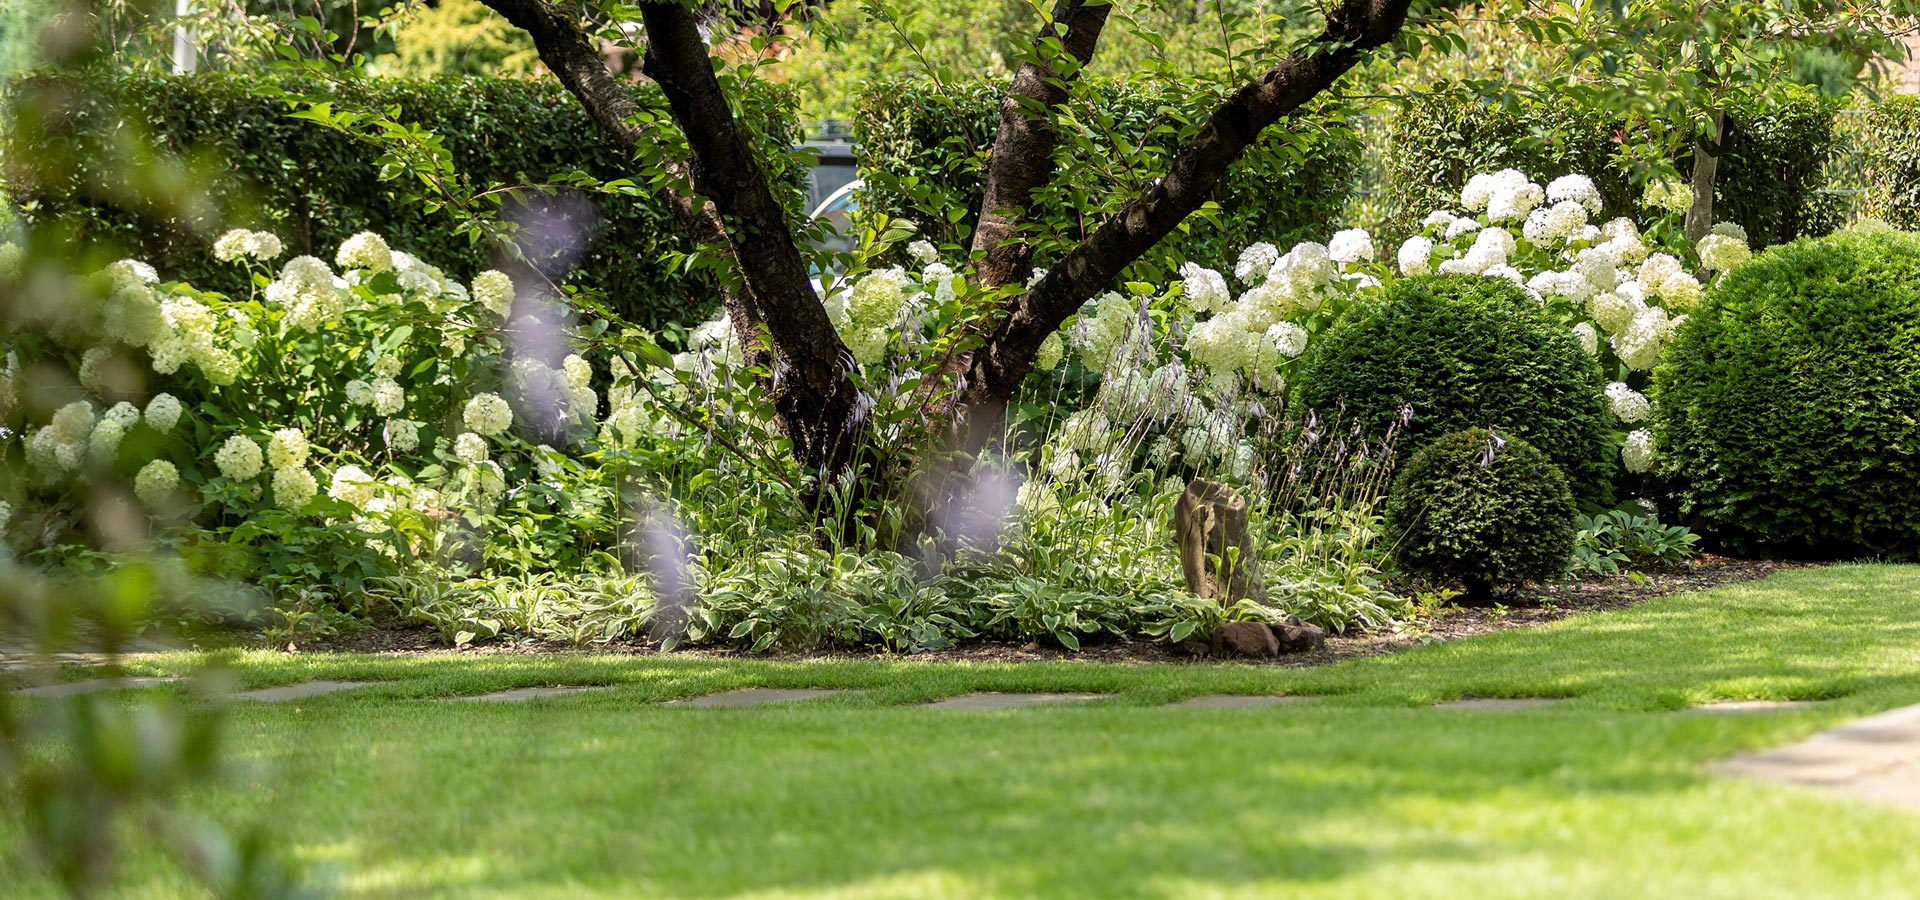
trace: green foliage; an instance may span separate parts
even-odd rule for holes
[[[1887,96],[1869,113],[1864,144],[1867,193],[1866,213],[1898,227],[1909,229],[1920,228],[1920,96]]]
[[[247,293],[246,273],[214,262],[207,249],[223,228],[235,225],[272,230],[287,242],[290,253],[323,256],[354,232],[375,230],[399,248],[433,260],[461,280],[498,263],[498,250],[462,237],[460,218],[407,198],[408,184],[382,181],[384,148],[289,114],[288,103],[266,96],[272,89],[307,95],[333,90],[314,80],[217,74],[186,76],[103,75],[71,80],[29,79],[9,87],[10,92],[63,90],[65,119],[40,150],[48,162],[30,176],[18,166],[5,169],[5,190],[35,223],[71,228],[77,238],[114,244],[177,278],[228,295]],[[605,139],[578,104],[551,80],[450,78],[426,81],[366,79],[338,104],[399,110],[401,119],[436,135],[456,171],[479,189],[548,185],[578,172],[599,180],[628,178],[635,172],[625,153]],[[542,233],[578,233],[585,247],[540,236],[521,242],[531,261],[558,279],[571,271],[574,284],[604,293],[617,314],[645,327],[700,319],[717,304],[717,294],[675,267],[676,255],[690,249],[665,204],[650,197],[549,188],[513,190],[504,202],[503,219],[542,215]],[[219,164],[193,207],[154,221],[124,200],[141,192],[118,167],[103,165],[107,141],[135,139],[139,151]],[[783,91],[755,88],[742,97],[740,111],[755,133],[774,135],[778,149],[766,158],[781,194],[798,215],[804,174],[783,156],[795,128]],[[664,107],[656,88],[635,88],[643,107]]]
[[[428,78],[463,75],[530,75],[539,71],[539,54],[531,38],[478,0],[439,0],[438,4],[415,3],[398,14],[405,18],[391,29],[393,53],[377,57],[374,63],[380,74],[414,78]]]
[[[1391,121],[1384,161],[1388,205],[1400,230],[1410,230],[1429,210],[1458,208],[1460,189],[1472,174],[1512,167],[1544,180],[1575,172],[1591,177],[1604,196],[1609,216],[1635,214],[1641,194],[1619,142],[1624,126],[1608,109],[1591,104],[1582,93],[1546,91],[1492,103],[1464,86],[1444,84],[1405,99]],[[1729,103],[1727,145],[1716,178],[1715,218],[1745,227],[1755,248],[1788,241],[1834,225],[1817,194],[1823,169],[1837,143],[1833,121],[1839,102],[1807,87],[1769,84],[1765,90],[1737,95]],[[1671,161],[1683,173],[1691,168],[1690,152]]]
[[[1409,573],[1425,579],[1462,583],[1469,598],[1484,600],[1492,593],[1564,574],[1576,540],[1576,514],[1566,478],[1547,456],[1525,441],[1485,428],[1470,428],[1441,437],[1416,454],[1397,477],[1384,514],[1397,561]]]
[[[1594,516],[1580,515],[1572,562],[1576,569],[1587,574],[1607,576],[1620,574],[1622,567],[1680,563],[1693,555],[1699,536],[1682,525],[1663,525],[1651,516],[1638,514],[1625,508],[1612,510]]]
[[[1920,361],[1920,235],[1861,230],[1776,248],[1723,277],[1670,348],[1655,378],[1656,424],[1664,475],[1674,480],[1684,518],[1708,529],[1721,545],[1737,552],[1807,554],[1833,558],[1873,553],[1913,558],[1920,550]]]
[[[1296,404],[1330,413],[1339,408],[1362,434],[1382,434],[1398,416],[1411,415],[1398,445],[1403,453],[1416,451],[1443,435],[1474,427],[1496,427],[1537,447],[1567,474],[1582,500],[1605,503],[1615,468],[1607,448],[1601,371],[1569,332],[1553,324],[1534,299],[1504,279],[1446,275],[1403,278],[1389,285],[1381,301],[1357,305],[1307,350],[1294,396]]]
[[[925,80],[901,79],[872,85],[862,96],[854,127],[862,146],[861,168],[872,210],[915,221],[934,243],[965,245],[978,218],[985,156],[997,132],[1004,81],[976,80],[940,85]],[[1183,260],[1228,269],[1244,247],[1259,240],[1281,244],[1324,237],[1345,206],[1360,159],[1360,143],[1350,129],[1325,126],[1333,105],[1313,104],[1287,127],[1272,128],[1229,171],[1213,200],[1218,208],[1197,215],[1149,255],[1161,271],[1140,274],[1143,279],[1163,278]],[[1080,86],[1064,115],[1065,148],[1056,157],[1061,170],[1041,203],[1064,219],[1055,226],[1063,240],[1077,240],[1098,218],[1089,214],[1094,204],[1129,198],[1147,179],[1161,174],[1182,138],[1221,98],[1213,87],[1186,88],[1135,82],[1089,81]]]

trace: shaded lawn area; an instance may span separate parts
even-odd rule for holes
[[[231,676],[250,688],[326,677],[390,682],[292,705],[241,705],[231,712],[228,748],[244,765],[243,780],[193,795],[192,807],[229,823],[261,823],[343,894],[372,897],[935,897],[1681,898],[1920,897],[1920,814],[1707,774],[1709,764],[1745,749],[1782,744],[1855,716],[1920,701],[1920,567],[1852,565],[1806,570],[1560,622],[1306,671],[1238,665],[972,664],[833,660],[799,663],[647,657],[434,655],[390,658],[254,653],[224,655]],[[665,709],[646,702],[755,685],[863,688],[865,692],[775,708]],[[1113,692],[1085,706],[985,712],[927,710],[904,704],[976,689]],[[533,685],[612,684],[614,689],[517,705],[438,703],[431,698]],[[1316,700],[1255,710],[1172,710],[1154,704],[1218,692],[1317,694]],[[156,856],[134,857],[126,896],[192,896],[187,881]],[[0,895],[43,896],[45,885],[23,877],[17,825],[0,810]],[[1722,716],[1676,711],[1708,699],[1829,699],[1810,709]],[[1427,703],[1463,696],[1563,696],[1570,702],[1527,711],[1434,710]],[[136,673],[185,672],[205,657],[140,657]]]

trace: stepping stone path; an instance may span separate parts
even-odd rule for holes
[[[241,692],[233,696],[237,699],[270,702],[282,702],[312,698],[365,686],[373,682],[320,680],[306,682]]]
[[[1690,708],[1689,712],[1722,714],[1735,713],[1766,712],[1809,708],[1815,704],[1809,701],[1790,701],[1751,700],[1747,701],[1723,701],[1710,703]]]
[[[802,688],[796,689],[774,688],[748,688],[665,702],[665,706],[712,707],[737,707],[798,701],[853,692],[847,690]]]
[[[1716,767],[1723,774],[1842,791],[1861,798],[1920,810],[1920,704],[1871,716],[1819,734],[1792,746],[1734,758]]]
[[[603,689],[607,686],[595,685],[532,687],[507,690],[484,694],[450,698],[445,699],[454,702],[508,703],[563,696]]]
[[[1465,698],[1436,704],[1434,708],[1439,709],[1499,710],[1535,708],[1548,706],[1563,702],[1564,698]]]
[[[20,689],[14,692],[15,696],[41,698],[63,698],[115,690],[150,687],[179,681],[176,676],[151,677],[110,678],[46,685]]]
[[[1079,702],[1096,699],[1103,695],[1079,693],[1032,693],[978,692],[951,697],[925,704],[929,708],[967,710],[985,710],[1014,709],[1053,704]]]
[[[1179,709],[1237,709],[1262,708],[1298,702],[1309,698],[1295,695],[1203,695],[1168,704],[1166,708]]]

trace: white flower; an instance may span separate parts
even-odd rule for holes
[[[1486,217],[1492,222],[1523,221],[1544,199],[1544,190],[1517,170],[1508,169],[1495,173],[1486,205]]]
[[[316,494],[318,490],[317,482],[313,475],[302,466],[276,467],[272,482],[273,497],[276,504],[282,508],[290,510],[298,510],[304,507]]]
[[[1617,265],[1637,264],[1646,258],[1648,252],[1642,240],[1637,227],[1631,219],[1622,217],[1611,220],[1603,227],[1601,236],[1607,240],[1600,246],[1611,255]]]
[[[908,254],[919,263],[924,266],[935,262],[939,257],[938,249],[929,241],[922,239],[911,242],[907,248]]]
[[[1546,200],[1550,203],[1569,201],[1580,203],[1589,215],[1596,216],[1601,213],[1603,206],[1601,194],[1590,178],[1577,174],[1570,174],[1556,179],[1548,184],[1546,190]]]
[[[373,362],[372,369],[376,376],[390,378],[396,378],[404,368],[404,361],[396,355],[388,354],[380,357]]]
[[[1435,210],[1427,215],[1422,222],[1422,230],[1438,229],[1444,232],[1456,221],[1456,216],[1448,210]]]
[[[126,427],[116,420],[102,419],[94,428],[89,439],[89,448],[95,459],[103,465],[111,464],[116,456],[121,441],[126,433]]]
[[[245,252],[256,259],[267,261],[278,257],[285,250],[281,239],[272,233],[256,231],[250,233]]]
[[[1338,231],[1331,239],[1328,245],[1328,253],[1331,259],[1342,264],[1349,264],[1372,261],[1375,254],[1374,246],[1370,235],[1366,230],[1357,228]]]
[[[471,292],[473,299],[483,307],[504,319],[511,311],[515,295],[515,288],[509,276],[498,271],[489,270],[479,274],[473,279]]]
[[[233,262],[243,256],[250,256],[263,261],[275,258],[283,251],[283,246],[278,236],[265,232],[255,232],[244,229],[233,229],[222,235],[214,244],[213,251],[215,258],[224,262]]]
[[[326,263],[312,256],[298,256],[288,261],[277,280],[266,287],[265,294],[268,301],[287,309],[287,322],[306,331],[314,331],[339,317],[345,311],[345,301],[341,291],[335,284],[333,273]]]
[[[490,461],[483,461],[474,468],[474,484],[483,497],[490,502],[499,498],[505,491],[505,478],[503,470],[497,463]]]
[[[1447,227],[1444,234],[1444,239],[1450,242],[1467,234],[1473,233],[1481,229],[1481,225],[1476,219],[1461,217],[1453,220]]]
[[[473,432],[464,432],[455,439],[454,450],[456,456],[463,461],[470,464],[476,464],[488,460],[489,452],[487,445],[481,436]]]
[[[1097,451],[1105,449],[1115,437],[1110,421],[1101,411],[1093,409],[1083,409],[1064,419],[1055,437],[1067,449]]]
[[[1461,191],[1460,198],[1462,207],[1470,212],[1477,212],[1485,209],[1490,201],[1496,182],[1494,176],[1488,173],[1479,173],[1470,177]]]
[[[1408,276],[1427,274],[1432,272],[1431,258],[1434,246],[1431,240],[1423,236],[1416,235],[1405,241],[1398,250],[1397,261],[1401,274]]]
[[[348,381],[344,387],[344,392],[348,402],[354,405],[367,405],[373,402],[374,393],[371,385],[364,381],[356,379]]]
[[[480,393],[471,398],[465,406],[463,413],[463,420],[469,429],[482,435],[496,435],[505,431],[512,425],[512,412],[505,400],[493,393]]]
[[[1632,370],[1641,371],[1650,370],[1658,361],[1671,328],[1671,324],[1665,311],[1657,307],[1646,307],[1639,311],[1625,330],[1615,335],[1611,342],[1616,355]]]
[[[1668,309],[1683,310],[1690,309],[1698,304],[1702,296],[1703,290],[1699,282],[1690,274],[1683,272],[1678,272],[1671,275],[1659,285],[1655,291]]]
[[[1628,295],[1610,292],[1595,295],[1589,302],[1588,307],[1590,315],[1599,328],[1611,335],[1616,335],[1625,330],[1644,305],[1636,302]]]
[[[1064,342],[1059,331],[1055,331],[1047,336],[1043,341],[1036,354],[1035,363],[1036,369],[1040,371],[1050,371],[1058,366],[1064,354]]]
[[[405,394],[401,387],[394,379],[383,376],[376,378],[371,387],[371,402],[376,413],[383,416],[392,416],[403,410],[405,405]]]
[[[1593,325],[1587,322],[1581,322],[1572,327],[1573,334],[1583,350],[1590,356],[1597,356],[1599,348],[1598,335]]]
[[[284,428],[273,432],[269,439],[267,457],[269,464],[276,469],[294,468],[304,466],[310,454],[310,447],[304,434],[299,428]]]
[[[242,435],[232,435],[225,441],[215,455],[215,463],[224,476],[235,481],[245,481],[257,475],[262,470],[263,456],[257,442]]]
[[[1743,244],[1750,244],[1748,232],[1741,226],[1736,223],[1728,222],[1721,222],[1712,226],[1710,234],[1732,238]]]
[[[1643,207],[1665,210],[1671,213],[1683,213],[1690,209],[1693,203],[1693,193],[1691,187],[1678,179],[1660,179],[1648,182],[1642,200]]]
[[[149,507],[156,507],[161,505],[167,500],[178,485],[179,479],[178,471],[172,463],[165,460],[153,460],[146,464],[135,476],[134,491],[137,497]]]
[[[1650,409],[1650,405],[1646,397],[1623,382],[1613,382],[1608,385],[1605,392],[1610,411],[1621,421],[1629,424],[1643,421]]]
[[[170,432],[181,418],[183,411],[182,403],[170,394],[162,393],[152,398],[145,409],[144,416],[147,425],[157,431],[163,433]]]
[[[1652,433],[1643,427],[1630,433],[1621,449],[1622,462],[1628,471],[1634,473],[1643,473],[1652,469],[1655,458]]]
[[[1257,242],[1244,249],[1234,268],[1235,277],[1245,285],[1254,286],[1264,281],[1280,254],[1277,248],[1271,243]]]
[[[383,237],[373,232],[361,232],[347,239],[338,250],[335,261],[342,269],[364,269],[374,273],[384,272],[394,267],[393,254]]]
[[[373,498],[376,484],[373,478],[360,467],[353,465],[345,465],[340,467],[333,473],[328,493],[330,497],[358,508],[364,509]]]
[[[1223,311],[1232,303],[1230,290],[1224,276],[1214,270],[1203,267],[1188,261],[1180,267],[1179,274],[1183,281],[1185,294],[1191,299],[1193,308],[1197,311]]]
[[[1079,475],[1083,468],[1083,464],[1078,453],[1069,449],[1050,448],[1047,471],[1050,477],[1057,481],[1069,480]]]
[[[1523,273],[1511,265],[1502,264],[1488,268],[1482,273],[1482,277],[1505,279],[1518,286],[1527,287],[1526,279]]]
[[[869,273],[854,283],[847,300],[847,311],[854,331],[890,327],[899,322],[911,282],[903,267],[894,267]]]
[[[1281,322],[1269,327],[1265,335],[1266,339],[1273,344],[1279,356],[1286,359],[1296,358],[1305,350],[1309,337],[1308,332],[1302,327],[1292,322]]]
[[[1577,201],[1566,200],[1549,207],[1536,208],[1528,217],[1523,227],[1523,235],[1530,243],[1545,247],[1555,246],[1570,240],[1587,225],[1587,209]]]
[[[1724,272],[1745,261],[1751,256],[1751,251],[1743,235],[1738,237],[1717,231],[1702,238],[1696,247],[1703,266],[1710,271]]]
[[[101,419],[118,422],[123,429],[130,429],[141,421],[141,413],[139,408],[128,402],[122,401],[117,403],[103,415]]]
[[[406,453],[413,451],[418,447],[418,423],[403,419],[390,419],[383,428],[383,435],[387,446],[395,452]]]

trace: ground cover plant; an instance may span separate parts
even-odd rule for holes
[[[361,657],[250,651],[227,658],[238,684],[260,686],[320,677],[378,680],[378,686],[292,705],[253,704],[228,714],[252,779],[194,792],[187,808],[234,821],[269,820],[290,852],[349,896],[710,896],[714,891],[802,896],[1157,896],[1213,893],[1343,897],[1697,895],[1714,897],[1913,896],[1912,816],[1811,792],[1714,777],[1704,767],[1741,750],[1780,744],[1858,714],[1920,701],[1912,644],[1920,595],[1913,567],[1867,565],[1792,571],[1754,583],[1326,668],[1291,670],[1236,665],[950,664],[824,660],[800,663],[586,655]],[[992,713],[927,710],[910,704],[974,690],[1065,690],[1114,694],[1086,706]],[[860,688],[865,693],[758,709],[710,710],[652,707],[654,701],[752,685]],[[1259,710],[1173,710],[1156,705],[1200,693],[1279,691],[1323,698]],[[444,703],[434,699],[535,684],[610,684],[611,690],[519,705]],[[183,882],[161,857],[143,851],[129,861],[126,896],[173,896]],[[1518,711],[1436,711],[1425,704],[1465,696],[1567,696],[1564,706]],[[1677,711],[1711,699],[1821,699],[1805,710],[1726,717]],[[138,672],[189,672],[192,654],[135,659]],[[22,896],[46,896],[45,881],[18,882]]]

